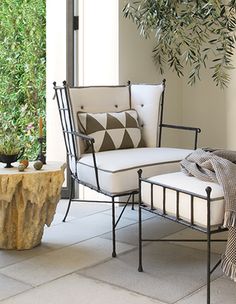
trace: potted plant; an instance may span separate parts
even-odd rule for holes
[[[4,136],[0,137],[0,162],[6,163],[5,169],[6,168],[10,168],[12,167],[11,163],[16,161],[22,156],[24,152],[24,148],[21,147],[20,141],[18,137],[16,135],[12,134],[5,134]]]

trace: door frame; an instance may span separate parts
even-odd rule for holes
[[[75,61],[76,56],[75,49],[75,33],[78,29],[78,18],[76,13],[77,7],[77,0],[67,0],[66,3],[66,80],[69,85],[75,85],[76,78]],[[62,198],[68,198],[69,196],[69,192],[72,185],[70,184],[73,182],[70,177],[70,174],[69,169],[67,166],[66,182],[66,186],[62,188],[61,197]],[[74,197],[74,191],[73,189],[72,197]],[[74,187],[71,188],[74,189]]]

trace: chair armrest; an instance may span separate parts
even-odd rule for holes
[[[171,128],[178,129],[187,130],[194,131],[198,133],[202,132],[201,131],[201,129],[196,127],[192,127],[184,126],[176,125],[166,124],[162,124],[162,127]]]
[[[160,130],[162,127],[176,129],[182,130],[191,131],[195,132],[194,149],[198,148],[197,147],[198,134],[201,133],[201,129],[197,127],[191,127],[178,125],[166,124],[161,124],[160,126]],[[159,138],[159,146],[161,146],[161,136]],[[161,132],[159,133],[161,134]]]
[[[94,138],[84,134],[74,131],[66,131],[64,132],[72,134],[76,136],[77,136],[86,141],[90,141],[92,143],[96,142],[95,141],[95,139]]]
[[[93,160],[95,175],[97,187],[97,191],[99,192],[100,190],[100,186],[99,182],[98,171],[96,159],[96,154],[94,148],[95,139],[94,138],[84,134],[74,131],[65,131],[63,132],[68,133],[78,137],[82,139],[83,140],[87,141],[91,145]]]

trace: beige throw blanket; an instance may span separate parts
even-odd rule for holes
[[[198,149],[182,160],[180,164],[182,171],[188,175],[193,176],[205,181],[210,181],[218,183],[222,186],[225,200],[225,206],[224,223],[223,225],[229,229],[228,239],[226,249],[226,251],[222,257],[221,266],[224,273],[236,282],[236,151],[218,150],[208,150]]]

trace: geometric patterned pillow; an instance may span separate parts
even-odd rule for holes
[[[135,148],[143,146],[141,136],[141,130],[138,123],[138,118],[136,110],[127,110],[120,112],[98,113],[92,113],[78,112],[78,125],[81,132],[94,138],[95,140],[94,146],[95,152],[107,151],[108,150],[122,149]],[[91,152],[91,150],[88,146],[85,150],[85,152]]]

